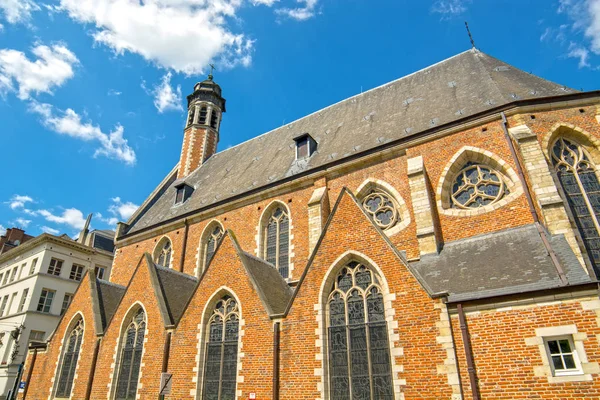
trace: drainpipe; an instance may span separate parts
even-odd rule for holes
[[[280,322],[276,322],[274,325],[273,344],[273,400],[279,400],[279,381],[280,377],[279,373],[280,365]]]
[[[23,400],[27,399],[26,398],[32,375],[34,369],[37,356],[38,350],[39,349],[35,348],[32,356],[30,369],[29,370],[27,374],[26,382],[23,394]]]
[[[166,337],[165,340],[163,354],[162,373],[166,373],[168,369],[169,356],[170,352],[171,338],[172,332],[168,332]],[[159,400],[162,400],[166,397],[163,395],[159,395]],[[187,228],[187,223],[186,226]]]
[[[180,260],[180,272],[183,272],[184,268],[185,257],[188,237],[189,226],[187,218],[183,220],[185,225],[183,236],[183,242],[181,255]]]
[[[481,400],[480,396],[473,356],[471,342],[467,324],[462,305],[461,303],[458,303],[457,306],[458,313],[460,326],[465,353],[472,395],[473,400]]]
[[[536,227],[543,243],[559,276],[562,286],[565,286],[569,284],[567,277],[556,254],[552,248],[548,239],[545,231],[540,222],[539,216],[535,207],[530,190],[525,179],[524,174],[523,167],[519,158],[517,155],[514,144],[508,132],[508,122],[504,113],[505,112],[501,112],[503,130],[512,156],[516,164],[518,176],[524,191],[525,196]]]
[[[95,345],[92,360],[91,367],[86,390],[85,400],[89,400],[91,396],[92,387],[95,373],[98,356],[101,342],[102,338],[98,338]]]

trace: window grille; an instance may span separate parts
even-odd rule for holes
[[[159,265],[165,267],[170,267],[172,248],[171,250],[171,242],[169,239],[165,239],[163,244],[160,248],[158,253],[155,257],[155,262]]]
[[[84,266],[76,264],[73,264],[71,270],[69,278],[73,280],[80,281],[82,278],[84,270]]]
[[[59,259],[52,258],[49,265],[48,270],[48,274],[59,276],[62,268],[63,262],[62,260],[57,260]]]
[[[122,346],[119,371],[117,377],[117,382],[115,398],[118,400],[125,400],[136,399],[137,388],[142,356],[146,325],[146,319],[144,311],[140,308],[135,315],[125,331],[122,341]]]
[[[467,209],[478,208],[495,203],[503,198],[509,191],[502,177],[501,173],[488,166],[469,162],[457,175],[453,184],[451,196],[452,204],[453,208]]]
[[[264,246],[264,259],[276,266],[283,277],[287,278],[289,274],[289,217],[282,207],[278,207],[271,216],[264,230],[265,243]]]
[[[47,313],[49,313],[51,308],[52,303],[55,293],[54,291],[46,289],[42,289],[42,290],[38,304],[37,309],[37,311]]]
[[[328,312],[329,392],[332,400],[365,399],[392,400],[394,396],[387,327],[385,316],[382,290],[378,279],[370,269],[356,262],[350,262],[338,275],[328,299]]]
[[[400,220],[399,212],[399,208],[393,197],[383,191],[377,189],[371,191],[362,201],[362,205],[365,211],[371,216],[373,220],[381,229],[386,230],[391,228],[397,224]]]
[[[239,310],[235,299],[229,296],[224,296],[217,304],[208,323],[208,336],[206,346],[206,353],[203,384],[203,400],[227,400],[236,398],[237,363],[239,324]]]
[[[83,320],[80,319],[72,330],[65,344],[65,349],[60,370],[56,393],[56,398],[70,398],[76,369],[80,351],[84,330]]]
[[[212,231],[210,235],[206,240],[204,254],[205,254],[204,267],[205,268],[208,266],[213,257],[219,242],[223,236],[224,232],[221,226],[217,225]]]
[[[559,138],[552,147],[552,161],[565,196],[592,263],[597,276],[600,276],[600,184],[595,172],[595,167],[583,149],[580,145],[564,138]]]

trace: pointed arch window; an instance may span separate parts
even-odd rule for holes
[[[205,240],[204,245],[203,243],[204,249],[204,259],[203,263],[204,269],[208,266],[214,255],[217,247],[224,234],[224,231],[220,224],[216,223],[213,229],[211,229],[210,233]]]
[[[118,400],[125,400],[136,399],[137,388],[144,342],[146,323],[146,316],[144,310],[140,308],[135,314],[126,329],[122,338],[122,345],[115,397]]]
[[[159,244],[156,249],[154,258],[156,263],[161,266],[169,268],[171,260],[172,252],[172,247],[171,242],[168,238],[164,238]]]
[[[237,364],[239,328],[239,310],[237,302],[231,297],[226,295],[216,304],[208,323],[208,334],[206,346],[206,355],[205,359],[202,400],[227,400],[236,398]]]
[[[356,262],[350,262],[338,274],[327,302],[327,307],[329,378],[329,391],[331,400],[366,399],[390,400],[394,399],[393,383],[387,324],[385,317],[383,297],[379,280],[372,270]]]
[[[289,274],[289,217],[284,208],[280,206],[275,209],[264,228],[264,256],[265,260],[275,265],[283,277],[287,278]]]
[[[497,202],[510,192],[503,178],[501,173],[486,165],[469,162],[465,166],[457,175],[452,186],[452,191],[451,195],[452,207],[462,209],[471,209],[486,206]]]
[[[84,330],[84,324],[82,319],[79,320],[71,331],[64,345],[64,351],[61,364],[56,392],[56,398],[69,398],[71,395],[75,373],[78,361]]]
[[[592,263],[598,277],[600,271],[600,184],[595,171],[595,167],[581,145],[571,140],[561,137],[554,144],[552,148],[552,161],[565,196]]]

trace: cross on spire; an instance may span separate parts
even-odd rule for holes
[[[209,81],[210,80],[213,80],[213,72],[215,69],[215,68],[214,64],[209,64],[209,66],[211,70],[208,76]]]
[[[468,24],[469,23],[465,21],[465,24],[467,31],[472,47],[472,48],[476,48],[475,43],[469,28]]]

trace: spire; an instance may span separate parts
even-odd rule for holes
[[[94,213],[90,213],[87,217],[86,221],[82,230],[81,231],[77,240],[77,242],[84,244],[85,244],[89,230],[90,225],[93,214]]]

